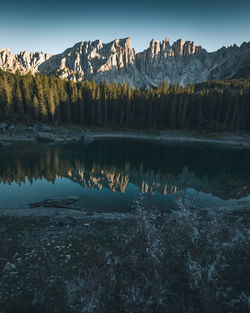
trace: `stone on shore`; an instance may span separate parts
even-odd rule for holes
[[[39,132],[36,138],[38,142],[42,142],[46,143],[47,142],[52,142],[56,141],[56,139],[55,135],[48,133],[44,133],[40,132],[40,134]]]
[[[8,127],[7,123],[0,123],[0,130],[4,130]]]

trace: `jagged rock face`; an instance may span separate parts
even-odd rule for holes
[[[239,47],[235,45],[227,48],[224,47],[215,52],[209,53],[200,46],[196,46],[193,41],[186,41],[179,39],[171,45],[168,38],[161,42],[153,40],[151,41],[148,49],[136,54],[132,47],[130,38],[117,39],[107,44],[103,44],[99,40],[78,43],[73,47],[66,50],[62,53],[54,56],[40,52],[34,53],[21,52],[20,54],[12,54],[8,49],[0,50],[0,68],[14,72],[18,70],[23,73],[30,71],[33,73],[40,72],[48,75],[53,74],[61,78],[69,79],[74,81],[91,80],[98,82],[106,80],[108,83],[115,82],[128,83],[133,89],[139,84],[146,87],[156,86],[164,80],[167,81],[179,82],[183,85],[202,82],[212,79],[220,79],[231,78],[245,68],[250,66],[250,43],[244,43]]]
[[[52,55],[41,52],[32,53],[34,52],[28,53],[27,51],[23,51],[18,54],[13,54],[7,49],[2,49],[4,50],[0,50],[0,68],[4,70],[7,70],[14,73],[14,72],[19,71],[24,74],[30,71],[30,72],[34,73],[38,72],[38,66],[48,60]]]
[[[250,43],[244,43],[239,47],[235,45],[227,48],[222,48],[214,53],[209,53],[200,46],[195,46],[195,43],[190,41],[178,40],[171,46],[168,39],[166,39],[162,42],[152,40],[148,49],[136,55],[136,61],[137,67],[140,69],[141,77],[145,86],[157,86],[164,80],[168,81],[179,82],[183,85],[194,83],[204,82],[213,79],[223,79],[233,77],[240,69],[250,65]]]
[[[148,49],[136,55],[136,66],[140,69],[141,77],[143,81],[143,85],[150,86],[157,86],[164,80],[168,81],[179,82],[184,85],[191,83],[205,81],[201,75],[204,75],[204,70],[210,66],[209,62],[205,61],[208,54],[201,46],[196,47],[194,43],[195,42],[187,41],[185,43],[183,39],[178,40],[171,46],[168,37],[162,42],[152,40]]]
[[[138,76],[137,68],[134,66],[135,62],[135,52],[131,45],[131,41],[129,37],[124,39],[119,39],[107,44],[102,44],[99,40],[92,42],[82,42],[78,43],[72,48],[68,49],[62,53],[54,56],[39,66],[39,71],[46,74],[53,74],[61,78],[67,78],[75,81],[90,80],[94,80],[97,82],[107,80],[108,83],[115,82],[127,82],[133,86],[134,78]]]

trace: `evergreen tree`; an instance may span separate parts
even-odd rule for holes
[[[39,121],[38,120],[39,106],[38,99],[36,95],[34,95],[32,103],[32,112],[33,110],[32,116],[35,121]]]
[[[0,70],[0,120],[11,119],[21,121],[29,119],[42,122],[63,123],[81,123],[81,125],[147,128],[181,128],[219,130],[250,131],[250,81],[242,79],[232,80],[215,81],[183,87],[179,84],[163,82],[156,88],[143,89],[139,86],[133,90],[126,84],[106,83],[99,83],[86,81],[79,83],[59,79],[53,76],[47,76],[39,74],[34,75],[28,74],[23,76],[19,73],[13,74]]]

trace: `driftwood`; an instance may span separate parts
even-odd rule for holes
[[[79,199],[76,197],[67,197],[69,198],[57,199],[48,199],[42,200],[44,201],[30,203],[29,206],[31,208],[47,207],[56,208],[61,208],[75,210],[83,210],[82,208],[70,206],[71,204],[76,202]]]

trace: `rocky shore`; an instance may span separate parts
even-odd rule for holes
[[[250,134],[244,133],[234,134],[236,133],[221,132],[217,132],[182,130],[164,130],[160,131],[156,130],[144,130],[112,129],[103,129],[93,128],[89,129],[78,126],[69,126],[67,127],[57,126],[39,125],[37,124],[30,126],[19,124],[14,125],[5,123],[0,123],[0,146],[4,146],[12,144],[19,141],[44,142],[76,142],[89,143],[96,139],[105,138],[117,138],[155,141],[160,143],[177,142],[219,144],[234,146],[246,147],[250,148]]]
[[[180,304],[183,313],[186,307],[194,312],[211,312],[215,302],[219,308],[213,312],[246,312],[249,301],[247,290],[248,282],[246,274],[248,270],[249,248],[247,216],[240,216],[232,211],[230,215],[216,210],[199,211],[186,207],[180,201],[178,210],[170,212],[143,207],[146,203],[138,202],[134,212],[128,215],[100,213],[96,212],[91,215],[84,211],[45,207],[14,210],[6,210],[5,214],[0,215],[0,246],[1,250],[0,261],[0,312],[10,313],[15,312],[25,313],[30,312],[63,312],[67,313],[96,312],[132,312],[124,308],[139,307],[136,312],[151,312],[152,305],[160,307],[157,312],[177,312],[176,305],[185,291],[185,297]],[[159,294],[168,301],[158,302]],[[90,310],[94,304],[95,310]]]

